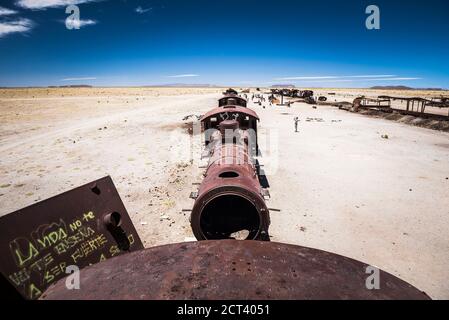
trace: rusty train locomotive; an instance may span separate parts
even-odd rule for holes
[[[257,133],[257,125],[259,118],[255,112],[247,107],[247,101],[233,93],[228,93],[219,100],[218,106],[207,113],[200,120],[205,142],[205,151],[202,156],[208,159],[208,164],[201,184],[195,197],[195,202],[191,216],[191,226],[194,234],[198,240],[229,239],[268,240],[268,229],[270,222],[269,211],[266,205],[264,196],[266,192],[259,181],[259,167],[257,159],[258,152]]]

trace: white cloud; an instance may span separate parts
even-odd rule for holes
[[[91,80],[95,80],[98,78],[94,77],[79,77],[77,78],[69,78],[61,79],[61,81],[78,81]]]
[[[15,33],[23,33],[29,31],[34,25],[34,24],[31,20],[24,18],[20,18],[16,20],[6,21],[1,21],[0,24],[0,38],[8,34]]]
[[[334,79],[355,78],[379,78],[396,77],[396,75],[355,75],[351,76],[309,76],[289,77],[279,78],[273,79],[277,81],[290,80],[315,80]]]
[[[415,77],[395,77],[397,78],[393,78],[375,79],[367,79],[367,81],[402,81],[415,80],[419,80],[423,78]]]
[[[17,11],[2,7],[0,7],[0,16],[12,15],[17,13]]]
[[[327,83],[328,82],[356,82],[356,80],[344,79],[333,79],[329,80],[318,80],[308,81],[306,82],[311,82],[316,83],[323,82]]]
[[[273,79],[277,81],[288,80],[306,80],[323,79],[336,79],[339,77],[333,76],[310,76],[305,77],[286,77]]]
[[[316,83],[328,83],[349,82],[354,82],[385,81],[404,81],[419,80],[423,78],[413,77],[395,77],[393,78],[381,78],[361,79],[327,79],[317,80],[305,81],[301,81],[299,82]]]
[[[68,28],[74,29],[78,29],[86,26],[93,25],[97,24],[97,21],[89,19],[88,20],[84,20],[80,19],[81,20],[71,19],[66,20],[68,21],[64,21],[64,22]]]
[[[357,75],[355,76],[345,76],[348,78],[381,78],[392,77],[396,77],[396,75]]]
[[[75,5],[85,3],[99,1],[97,0],[18,0],[17,2],[16,0],[16,5],[27,9],[44,9],[49,8],[64,7],[70,5]]]
[[[136,12],[140,14],[142,14],[148,12],[152,10],[152,8],[143,8],[140,6],[139,6],[135,9],[135,13]]]
[[[195,74],[179,74],[181,75],[177,75],[167,76],[170,78],[180,78],[195,77],[199,77],[199,75]]]

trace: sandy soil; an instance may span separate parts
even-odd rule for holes
[[[260,115],[260,140],[263,156],[260,160],[268,175],[271,197],[268,207],[281,210],[271,212],[272,223],[270,231],[272,240],[318,248],[347,256],[375,265],[404,279],[436,298],[449,298],[449,213],[449,134],[347,112],[325,106],[314,109],[309,105],[297,103],[290,107],[261,107],[250,104]],[[0,216],[106,175],[112,177],[145,246],[151,246],[183,241],[192,236],[187,213],[181,210],[191,208],[190,192],[195,190],[193,183],[201,181],[201,172],[196,159],[190,159],[188,149],[195,137],[190,136],[182,119],[189,114],[200,115],[215,106],[222,89],[109,88],[105,89],[48,89],[0,90]],[[300,116],[300,133],[294,133],[294,116]],[[348,90],[341,95],[356,95],[360,93]],[[193,154],[200,153],[196,144]]]

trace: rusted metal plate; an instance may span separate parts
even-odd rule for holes
[[[114,185],[110,177],[106,177],[90,183],[0,218],[0,252],[2,259],[0,270],[3,277],[0,288],[3,297],[10,295],[13,287],[26,299],[37,299],[49,285],[66,276],[66,266],[73,265],[82,268],[102,261],[125,252],[143,249],[142,243],[133,225]]]
[[[235,299],[239,300],[290,299],[430,299],[427,295],[403,281],[385,272],[380,271],[380,290],[368,290],[365,284],[368,276],[366,272],[367,265],[348,258],[314,249],[277,243],[250,241],[220,240],[176,244],[152,248],[111,259],[96,265],[83,269],[80,274],[81,279],[80,290],[67,290],[63,279],[53,285],[42,295],[42,299],[174,299]]]

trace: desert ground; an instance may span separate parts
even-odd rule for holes
[[[321,249],[353,258],[381,268],[407,281],[436,299],[449,299],[449,133],[409,125],[347,112],[331,106],[319,106],[315,109],[310,105],[295,102],[291,107],[249,104],[260,116],[259,130],[262,156],[259,160],[267,174],[271,196],[268,205],[271,209],[271,240]],[[188,197],[196,187],[193,183],[201,182],[202,171],[197,158],[200,152],[196,142],[199,136],[191,135],[183,118],[189,115],[200,115],[215,107],[223,89],[215,88],[104,88],[60,89],[0,89],[0,210],[1,216],[107,175],[111,176],[143,242],[146,247],[191,240],[193,235],[190,229],[188,209],[192,209],[193,201]],[[336,99],[352,100],[356,95],[416,95],[416,92],[387,92],[347,90],[337,90]],[[299,132],[294,132],[294,117],[300,117]],[[322,93],[336,91],[323,88]]]

